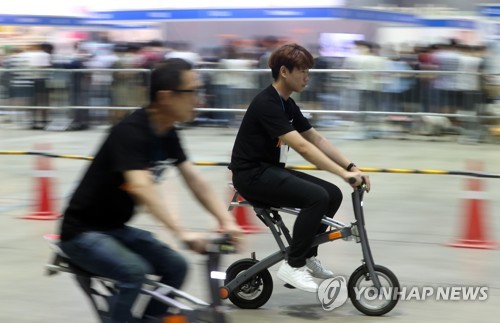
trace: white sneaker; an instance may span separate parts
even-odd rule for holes
[[[331,271],[323,267],[320,262],[317,258],[313,256],[313,257],[306,259],[306,266],[311,273],[312,276],[316,278],[324,279],[331,278],[335,277],[334,273]]]
[[[313,280],[313,278],[307,267],[305,266],[298,268],[291,267],[285,260],[280,267],[277,273],[278,278],[295,287],[304,291],[311,292],[317,292],[318,286]]]

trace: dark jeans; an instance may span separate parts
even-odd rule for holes
[[[241,171],[233,172],[233,184],[240,194],[250,202],[258,202],[272,206],[281,207],[300,208],[301,210],[294,224],[291,243],[288,258],[289,265],[293,267],[301,267],[305,265],[305,259],[317,255],[317,247],[311,247],[315,235],[325,231],[327,226],[320,223],[323,216],[333,217],[342,202],[342,193],[338,187],[328,182],[305,173],[274,166],[270,166]]]
[[[93,231],[83,233],[68,241],[62,241],[60,245],[61,249],[71,260],[74,264],[96,275],[110,278],[117,281],[118,292],[112,301],[110,311],[110,322],[127,322],[132,318],[131,309],[139,293],[147,274],[161,275],[161,282],[179,289],[185,278],[187,270],[187,262],[181,255],[153,237],[150,232],[135,228],[125,226],[125,227],[104,232]],[[157,316],[165,313],[168,307],[152,299],[145,312],[146,315]]]

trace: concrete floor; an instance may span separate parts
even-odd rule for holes
[[[275,276],[278,265],[270,269],[274,282],[274,291],[268,303],[258,310],[242,310],[226,302],[228,313],[232,322],[275,322],[281,320],[292,322],[314,321],[319,322],[497,322],[499,313],[500,285],[498,278],[500,264],[499,249],[483,250],[450,247],[445,245],[463,237],[462,229],[468,216],[463,192],[466,188],[467,178],[461,176],[371,173],[372,192],[365,196],[365,214],[372,251],[376,262],[391,269],[397,276],[402,286],[488,286],[487,301],[446,301],[429,299],[425,301],[410,300],[402,301],[386,316],[375,318],[362,315],[349,301],[332,311],[324,311],[316,294],[286,289]],[[50,250],[42,238],[44,234],[56,231],[57,221],[26,220],[18,218],[33,211],[36,203],[35,180],[33,176],[35,156],[2,155],[0,173],[0,214],[2,231],[0,238],[0,322],[71,322],[75,323],[96,322],[89,304],[69,275],[44,276],[44,265],[49,258]],[[355,141],[345,139],[343,132],[331,130],[322,132],[360,167],[465,170],[466,161],[471,159],[483,161],[486,172],[500,174],[500,148],[499,144],[460,145],[452,138],[417,137],[412,140],[384,139]],[[106,132],[106,128],[96,128],[82,132],[55,132],[24,130],[8,124],[0,124],[0,150],[35,150],[35,144],[50,143],[53,154],[93,155]],[[228,162],[236,130],[216,128],[191,128],[180,131],[191,160]],[[169,170],[165,187],[169,200],[180,212],[184,224],[193,230],[211,233],[216,224],[192,199],[174,170]],[[360,245],[353,242],[338,241],[320,247],[320,260],[338,274],[347,277],[360,265],[361,256]],[[62,209],[88,162],[68,159],[51,159],[56,176],[53,180],[56,209]],[[500,179],[483,179],[487,198],[482,202],[485,207],[481,215],[486,222],[487,239],[498,242],[500,234]],[[248,257],[253,250],[259,259],[277,250],[271,234],[264,232],[247,235],[244,249],[240,254],[223,257],[223,269],[239,258]],[[207,300],[203,271],[204,257],[184,250],[192,268],[184,290]],[[220,196],[229,202],[229,171],[224,167],[205,167],[198,167]],[[344,193],[344,202],[336,218],[345,223],[353,221],[349,186],[336,177],[320,171],[312,171],[315,175],[329,180],[340,186]],[[133,224],[149,230],[175,245],[169,233],[147,214],[139,214]],[[289,164],[298,165],[307,164],[298,156],[292,153]],[[291,225],[293,218],[286,218]]]

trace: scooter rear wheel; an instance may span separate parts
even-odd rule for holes
[[[238,307],[245,309],[255,309],[264,305],[270,299],[273,289],[273,282],[272,277],[268,270],[266,269],[251,277],[229,295],[229,300]],[[227,284],[239,275],[259,261],[250,258],[246,258],[237,261],[228,267],[226,274],[225,284]]]

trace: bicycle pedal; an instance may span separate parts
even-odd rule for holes
[[[297,288],[292,285],[287,283],[286,284],[285,282],[284,287],[291,289],[295,289]]]

